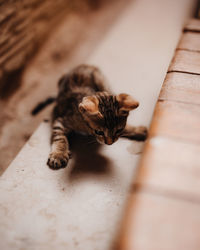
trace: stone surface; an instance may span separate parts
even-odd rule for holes
[[[122,209],[127,196],[129,185],[135,170],[133,162],[137,162],[139,156],[129,152],[132,148],[138,145],[126,140],[120,140],[111,147],[96,148],[86,140],[82,139],[78,139],[74,140],[73,159],[65,170],[56,171],[50,170],[46,164],[47,158],[50,148],[50,128],[49,124],[43,123],[15,159],[0,179],[0,215],[1,219],[0,232],[1,238],[0,245],[0,249],[60,249],[58,250],[67,249],[108,249],[120,221]]]

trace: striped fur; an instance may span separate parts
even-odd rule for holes
[[[105,80],[99,69],[93,66],[85,65],[80,65],[60,79],[59,84],[59,92],[56,101],[56,105],[53,111],[52,120],[52,145],[51,150],[47,164],[53,169],[59,169],[67,166],[70,156],[69,145],[67,137],[73,131],[82,132],[94,136],[99,143],[111,145],[113,143],[121,136],[138,140],[145,140],[147,133],[145,126],[137,128],[133,127],[126,127],[126,123],[129,112],[137,107],[140,104],[127,94],[113,95],[109,89],[105,85]]]

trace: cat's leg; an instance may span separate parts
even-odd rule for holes
[[[133,140],[139,141],[143,141],[146,140],[148,132],[147,133],[147,128],[143,126],[140,126],[136,127],[127,125],[124,130],[122,134],[119,136],[122,137],[127,138]]]
[[[67,132],[69,133],[63,125],[62,122],[62,120],[58,118],[53,123],[52,129],[52,133],[51,142],[52,142],[51,149],[47,163],[50,168],[55,170],[57,169],[64,168],[67,166],[70,156],[69,145],[68,140],[66,136]]]

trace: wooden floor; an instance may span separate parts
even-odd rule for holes
[[[119,249],[124,250],[200,250],[200,105],[200,20],[192,19],[185,28],[181,39],[178,45],[171,63],[156,106],[149,134],[149,139],[146,144],[144,153],[141,162],[136,182],[133,186],[122,230]]]

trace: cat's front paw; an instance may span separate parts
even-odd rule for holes
[[[47,164],[51,169],[56,170],[60,169],[61,168],[65,168],[67,166],[70,156],[70,154],[68,153],[53,152],[51,153],[50,153],[47,163]]]
[[[143,126],[138,126],[140,127],[136,127],[135,132],[135,139],[139,141],[143,141],[146,140],[147,136],[148,136],[148,132],[147,128]]]

